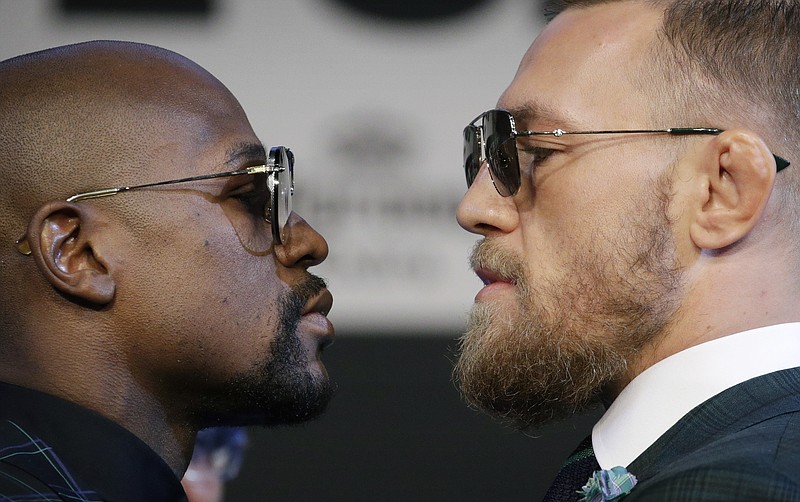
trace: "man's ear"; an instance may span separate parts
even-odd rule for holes
[[[115,283],[102,256],[93,245],[97,225],[92,222],[93,212],[88,208],[78,204],[61,201],[46,203],[30,219],[26,235],[32,256],[43,275],[56,289],[64,293],[98,305],[105,305],[115,297]]]
[[[749,131],[731,130],[722,133],[711,141],[701,156],[697,170],[703,188],[698,193],[697,203],[692,205],[693,216],[690,232],[691,239],[700,249],[720,249],[739,241],[752,230],[768,202],[773,186],[776,170],[775,159],[761,138]]]

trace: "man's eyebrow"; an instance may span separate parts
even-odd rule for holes
[[[536,129],[540,131],[543,129],[549,131],[557,128],[569,131],[580,130],[580,128],[575,121],[568,116],[557,110],[552,106],[537,102],[529,101],[520,106],[508,109],[515,121],[518,130],[531,129],[531,124],[536,123],[548,124],[545,127],[540,126]]]
[[[238,143],[227,151],[225,165],[241,164],[242,160],[246,161],[265,162],[267,157],[265,147],[259,143]]]

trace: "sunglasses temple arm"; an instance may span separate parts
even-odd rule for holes
[[[679,136],[696,135],[700,134],[717,135],[721,134],[724,130],[716,128],[678,128],[660,129],[626,130],[584,131],[565,131],[558,129],[546,132],[532,131],[518,131],[514,133],[515,137],[523,136],[544,135],[551,135],[557,137],[565,135],[615,134],[620,133],[668,133],[672,135]],[[772,154],[776,162],[776,173],[791,165],[789,161],[777,155]]]
[[[201,180],[244,175],[271,173],[281,171],[282,169],[264,165],[258,165],[245,168],[238,171],[211,174],[164,181],[132,186],[109,188],[78,194],[70,197],[65,201],[70,202],[113,196],[118,193],[136,189],[188,182]]]
[[[773,156],[776,162],[776,172],[779,172],[784,169],[790,165],[789,161],[777,155],[773,154]]]
[[[671,128],[668,133],[675,135],[709,134],[717,135],[723,132],[723,130],[711,128]],[[776,164],[776,172],[779,172],[790,165],[789,161],[777,155],[773,154]]]
[[[709,128],[672,128],[667,131],[671,134],[676,135],[710,134],[717,135],[723,132],[721,129]],[[776,162],[776,173],[784,169],[790,165],[789,161],[777,155],[773,154],[773,156]]]
[[[66,199],[66,202],[77,202],[83,200],[93,199],[111,196],[115,195],[118,193],[126,191],[131,189],[131,187],[118,187],[116,188],[104,189],[78,194],[70,197]]]

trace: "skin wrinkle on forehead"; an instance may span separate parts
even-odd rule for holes
[[[66,197],[71,194],[105,187],[140,184],[176,177],[208,173],[214,164],[198,162],[203,150],[217,142],[207,118],[194,113],[176,110],[174,106],[169,106],[169,113],[155,103],[141,103],[137,108],[127,104],[113,114],[105,105],[84,107],[81,113],[92,120],[84,127],[64,122],[55,111],[64,104],[56,97],[40,103],[36,113],[22,117],[23,124],[42,124],[42,134],[60,138],[44,155],[32,156],[34,147],[10,153],[11,164],[21,172],[12,175],[31,189],[21,190],[29,195],[21,201],[23,213],[29,213],[33,209],[24,209],[29,205]],[[157,166],[167,164],[186,170],[175,174],[162,172]],[[10,191],[7,196],[12,198],[17,191]],[[224,160],[233,161],[232,156],[228,155]],[[87,147],[75,148],[76,143]],[[50,173],[49,179],[40,179]],[[43,116],[53,119],[42,120]]]
[[[230,147],[226,155],[228,160],[226,160],[225,165],[235,167],[240,161],[247,162],[258,161],[256,162],[265,163],[267,156],[265,147],[260,143],[240,143]]]

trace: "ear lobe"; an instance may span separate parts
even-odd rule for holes
[[[702,249],[721,249],[734,243],[746,236],[757,223],[769,199],[772,189],[776,170],[774,158],[762,139],[749,131],[733,130],[722,133],[709,144],[710,150],[704,152],[698,168],[705,187],[698,204],[693,206],[694,216],[690,229],[690,235],[696,246]]]
[[[68,295],[80,298],[94,304],[105,305],[114,298],[115,283],[106,266],[93,247],[89,211],[85,208],[73,203],[58,201],[45,204],[34,214],[29,223],[27,237],[33,258],[46,279],[58,290]]]

